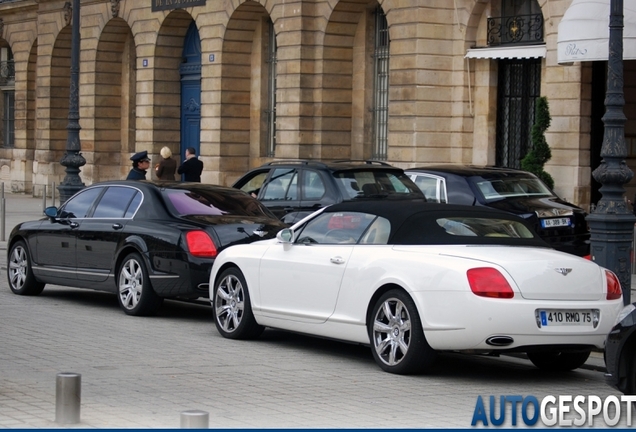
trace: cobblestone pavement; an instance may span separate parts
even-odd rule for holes
[[[16,296],[11,293],[6,282],[6,242],[0,242],[0,428],[55,428],[55,377],[59,372],[74,372],[82,375],[80,428],[177,428],[180,424],[180,413],[189,409],[209,412],[210,426],[216,428],[469,428],[478,395],[533,395],[540,399],[546,395],[597,395],[603,398],[616,393],[604,383],[602,355],[595,352],[584,369],[564,374],[550,374],[537,370],[526,359],[509,357],[498,358],[444,354],[429,374],[420,376],[397,376],[382,372],[374,363],[369,348],[269,330],[257,341],[235,341],[223,339],[214,328],[209,307],[166,300],[159,316],[150,318],[128,317],[120,310],[115,295],[95,291],[49,286],[37,297]],[[42,211],[42,199],[9,197],[7,228],[21,221],[39,217]],[[511,426],[509,414],[505,426]]]

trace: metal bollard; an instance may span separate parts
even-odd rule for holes
[[[55,206],[56,201],[55,182],[53,182],[52,185],[51,194],[52,192],[52,206]]]
[[[81,375],[76,373],[58,373],[56,377],[56,411],[55,422],[61,424],[72,424],[80,422],[81,385]]]
[[[47,192],[47,184],[43,185],[42,200],[42,210],[43,212],[46,207],[47,196],[46,198],[46,196]]]
[[[4,194],[4,181],[0,185],[1,190],[0,191],[0,241],[6,241],[5,225],[6,219],[6,208],[5,203],[6,205]]]
[[[209,428],[209,413],[205,411],[199,410],[181,411],[180,422],[180,428],[197,429],[205,429]]]

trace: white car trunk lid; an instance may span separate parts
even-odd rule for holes
[[[600,267],[594,263],[576,256],[558,252],[548,249],[543,250],[533,248],[534,252],[530,257],[525,248],[513,247],[458,247],[451,252],[445,251],[443,255],[455,256],[490,263],[496,263],[502,266],[514,280],[521,292],[523,298],[535,300],[601,300],[604,296],[604,273]]]

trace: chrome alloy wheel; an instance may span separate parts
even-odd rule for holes
[[[238,328],[244,315],[245,302],[244,301],[245,297],[244,288],[240,280],[232,274],[228,274],[219,284],[216,293],[214,301],[215,312],[217,321],[221,328],[230,334]]]
[[[408,310],[402,301],[396,298],[388,298],[384,302],[378,309],[373,321],[373,342],[374,348],[380,360],[388,366],[394,366],[400,363],[407,354],[411,340],[411,322]]]
[[[17,245],[13,250],[9,259],[9,270],[8,268],[10,282],[14,290],[21,290],[24,286],[26,282],[28,267],[27,251],[22,247]]]
[[[121,267],[119,279],[119,294],[122,306],[125,308],[130,310],[135,308],[140,300],[142,294],[144,277],[142,268],[139,262],[134,259],[128,259]]]

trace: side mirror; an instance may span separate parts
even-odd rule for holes
[[[291,244],[293,241],[294,236],[292,230],[288,228],[285,228],[277,233],[276,237],[279,242],[286,244]]]
[[[52,219],[57,218],[58,212],[58,211],[57,207],[53,206],[52,206],[45,208],[44,213],[46,216]]]

